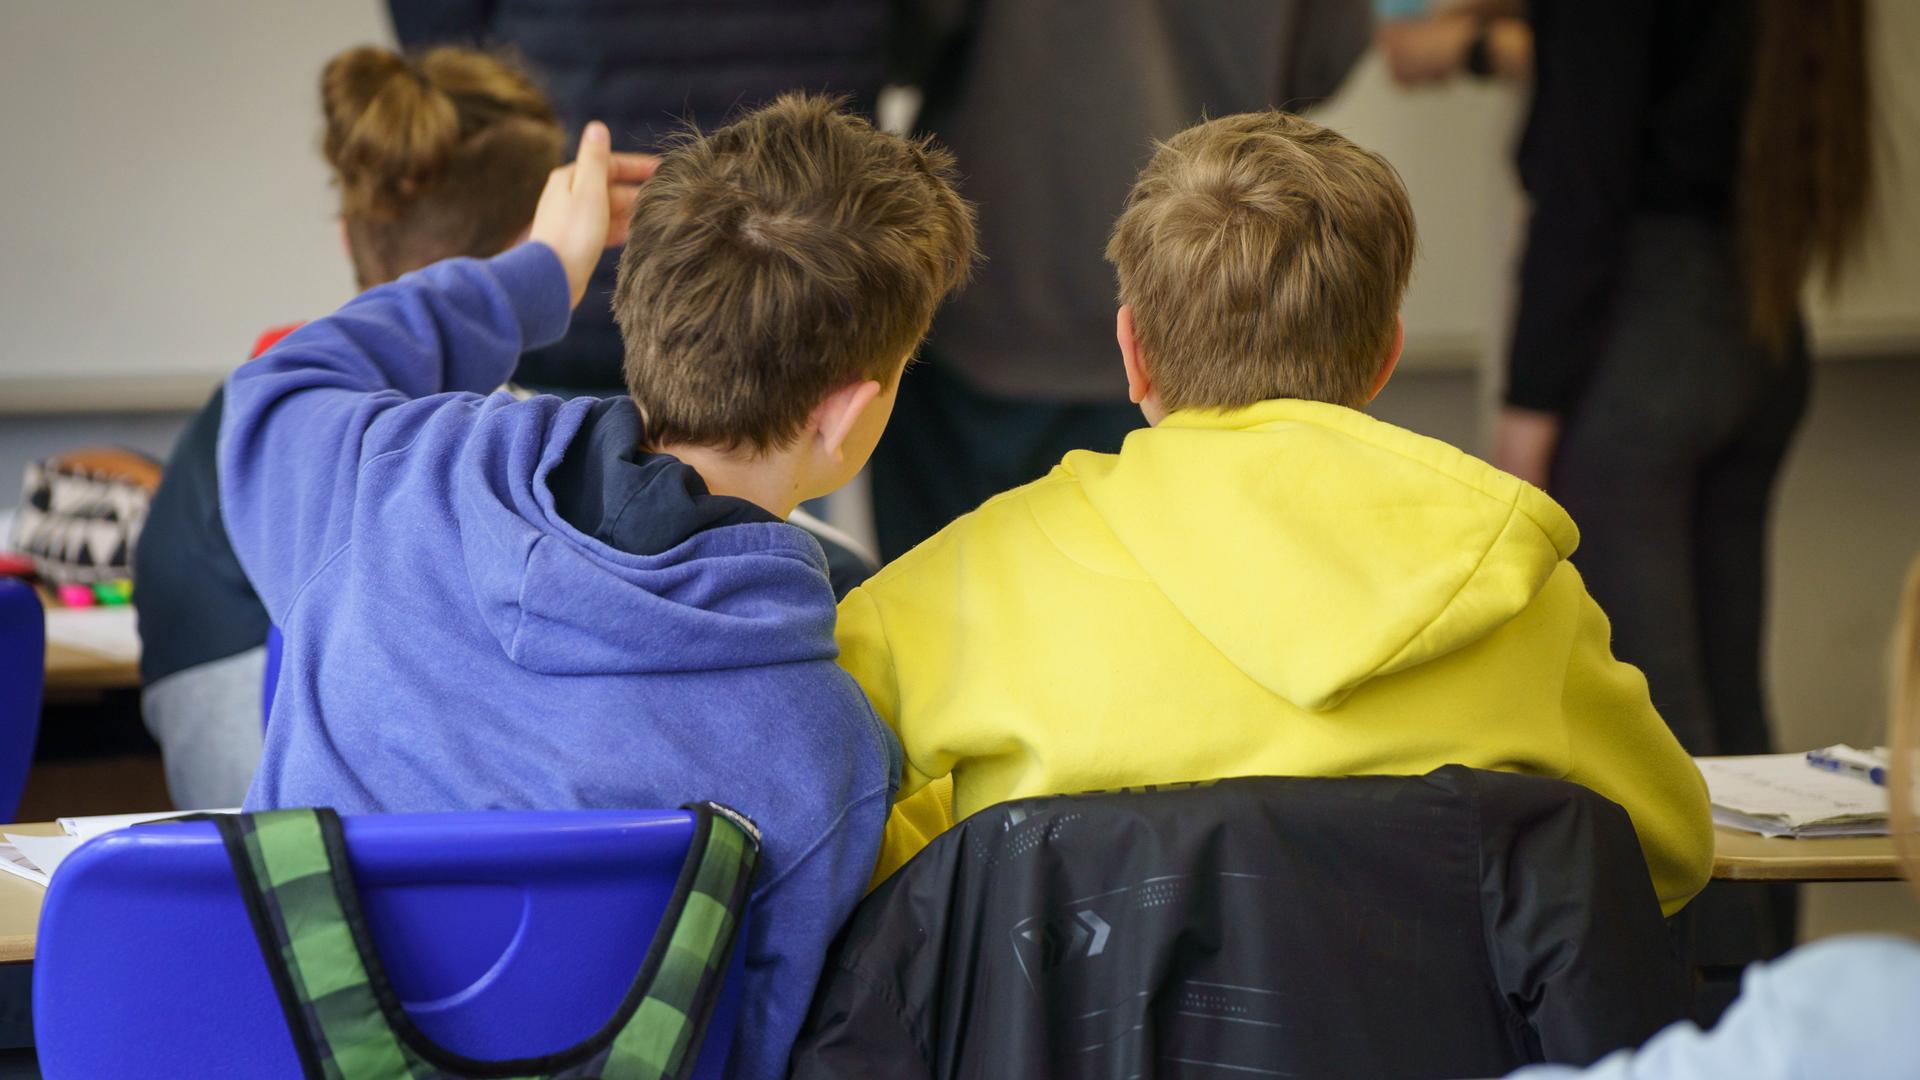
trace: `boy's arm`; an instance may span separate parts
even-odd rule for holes
[[[931,781],[950,772],[953,763],[909,742],[902,717],[902,696],[895,661],[878,606],[866,586],[850,591],[838,608],[836,636],[840,652],[839,664],[855,679],[872,704],[878,716],[899,737],[903,758],[902,778],[895,801],[904,801]]]
[[[1550,586],[1577,591],[1577,619],[1564,683],[1563,716],[1566,725],[1569,757],[1565,779],[1584,785],[1624,807],[1631,817],[1665,915],[1673,915],[1704,887],[1710,875],[1713,855],[1713,829],[1704,779],[1651,703],[1646,681],[1639,670],[1614,658],[1610,649],[1610,626],[1602,610],[1588,594],[1571,564],[1563,564]]]
[[[903,762],[901,783],[886,828],[869,889],[877,886],[954,823],[951,757],[934,750],[907,744],[898,671],[878,604],[867,588],[863,587],[850,591],[839,607],[836,631],[842,667],[851,674],[872,703],[878,716],[900,738]],[[916,748],[923,756],[916,759]]]
[[[449,389],[485,390],[505,379],[523,349],[559,339],[602,251],[624,238],[639,184],[651,176],[659,160],[648,155],[613,155],[604,123],[586,124],[575,163],[552,172],[536,209],[528,243],[488,261],[449,260],[363,294],[329,317],[309,324],[230,378],[217,454],[222,512],[236,554],[272,618],[281,620],[300,586],[343,546],[350,527],[360,469],[370,458],[407,447],[431,423],[470,427],[473,404],[413,400]]]
[[[760,985],[768,992],[745,995],[730,1074],[758,1077],[785,1076],[789,1051],[800,1034],[811,997],[833,941],[859,901],[890,791],[883,786],[853,800],[837,820],[801,854],[781,876],[756,885],[749,914],[747,965],[749,986]]]
[[[1556,3],[1533,21],[1539,65],[1520,163],[1532,205],[1519,269],[1519,296],[1509,343],[1505,404],[1529,411],[1566,415],[1579,395],[1607,342],[1630,223],[1637,210],[1650,95],[1658,52],[1651,40],[1659,9],[1647,0],[1620,0],[1604,5]]]
[[[910,796],[894,804],[888,817],[878,859],[867,887],[869,891],[877,887],[941,834],[954,826],[952,777],[948,775],[935,779]]]
[[[360,295],[334,314],[305,325],[259,359],[237,369],[229,380],[217,458],[222,511],[234,549],[270,613],[279,620],[301,584],[346,541],[361,466],[372,457],[406,446],[430,424],[468,423],[473,410],[440,416],[448,402],[415,400],[450,390],[486,391],[508,378],[521,351],[557,340],[565,331],[571,306],[567,273],[551,248],[530,242],[492,260],[451,259]]]

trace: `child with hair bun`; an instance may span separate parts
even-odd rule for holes
[[[464,48],[438,47],[411,60],[381,47],[349,49],[329,62],[320,80],[325,126],[322,148],[340,196],[339,214],[346,246],[362,290],[447,257],[496,255],[525,232],[549,172],[562,162],[564,135],[551,105],[529,76],[499,56]]]
[[[368,289],[450,256],[493,256],[524,235],[549,174],[563,160],[564,132],[546,96],[526,73],[503,57],[466,48],[437,48],[410,59],[383,47],[347,49],[328,62],[319,81],[325,126],[322,147],[338,192],[340,231],[360,289]],[[134,565],[141,636],[144,720],[162,750],[171,798],[181,809],[233,806],[243,799],[262,750],[262,697],[268,617],[236,558],[221,518],[214,451],[223,411],[223,389],[218,388],[181,434],[151,508]],[[256,357],[297,326],[269,329],[254,345]]]

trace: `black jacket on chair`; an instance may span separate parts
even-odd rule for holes
[[[1566,782],[1447,766],[1422,777],[1250,778],[1152,790],[1018,800],[977,813],[939,838],[863,902],[830,956],[793,1064],[795,1077],[1356,1077],[1492,1077],[1537,1060],[1582,1063],[1644,1039],[1689,1011],[1688,979],[1664,922],[1628,814],[1596,793]]]

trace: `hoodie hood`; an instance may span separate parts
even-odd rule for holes
[[[458,509],[468,575],[486,624],[514,663],[541,674],[688,673],[833,658],[833,597],[821,548],[810,536],[748,501],[710,494],[697,472],[673,457],[643,452],[641,420],[629,398],[559,400],[545,396],[497,408],[481,425],[498,429],[473,440],[476,446],[495,445],[464,468]]]
[[[1481,640],[1525,609],[1579,540],[1570,517],[1543,492],[1446,444],[1382,423],[1351,409],[1317,402],[1278,400],[1224,413],[1184,411],[1129,437],[1119,455],[1071,454],[1061,466],[1075,473],[1089,502],[1141,570],[1203,637],[1249,677],[1290,702],[1313,711],[1332,708],[1369,680],[1415,667]]]

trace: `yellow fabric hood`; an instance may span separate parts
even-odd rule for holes
[[[1250,678],[1304,709],[1327,710],[1369,679],[1411,668],[1478,641],[1522,612],[1579,541],[1576,527],[1560,506],[1533,487],[1449,446],[1340,406],[1279,399],[1229,413],[1179,412],[1152,431],[1134,434],[1119,455],[1071,454],[1064,465],[1077,475],[1088,500],[1132,558],[1193,627]]]

